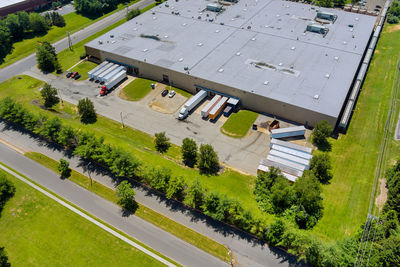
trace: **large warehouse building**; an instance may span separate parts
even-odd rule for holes
[[[25,11],[29,12],[34,11],[40,10],[39,9],[49,5],[56,0],[0,0],[0,17],[6,17],[7,15],[15,13],[19,11]]]
[[[131,72],[147,78],[165,82],[192,92],[203,89],[239,98],[245,108],[270,114],[303,124],[312,126],[323,119],[335,126],[372,34],[376,17],[330,9],[321,8],[299,3],[277,0],[240,0],[236,2],[215,2],[203,0],[170,0],[120,26],[86,45],[87,54],[101,61],[107,60],[126,65]]]

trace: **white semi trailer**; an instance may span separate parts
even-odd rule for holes
[[[180,110],[178,118],[180,120],[182,120],[186,118],[191,110],[199,104],[203,99],[207,97],[207,91],[203,90],[202,90],[197,93],[197,94],[193,96],[185,103],[183,108]]]

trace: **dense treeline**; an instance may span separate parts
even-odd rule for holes
[[[116,9],[118,5],[118,4],[127,2],[126,1],[126,0],[75,0],[74,2],[74,6],[78,13],[88,17],[98,17],[111,11]]]
[[[13,42],[20,41],[26,37],[39,36],[46,34],[47,32],[53,25],[59,27],[65,27],[65,21],[62,16],[55,12],[50,12],[46,13],[43,17],[37,13],[29,13],[22,11],[15,14],[10,14],[4,19],[0,21],[0,63],[2,63],[4,59],[12,50],[12,46]]]
[[[388,11],[388,17],[387,19],[388,23],[392,24],[396,24],[399,22],[400,16],[400,2],[397,0],[395,0],[391,5]]]

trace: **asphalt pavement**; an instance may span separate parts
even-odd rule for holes
[[[114,23],[122,19],[126,16],[126,9],[123,9],[101,20],[90,25],[71,35],[72,43],[76,43],[92,35]],[[36,65],[36,54],[34,53],[20,60],[15,63],[4,68],[0,70],[0,83],[14,76],[22,73],[29,70]],[[64,38],[53,44],[53,45],[58,53],[68,47],[68,39]],[[129,9],[133,9],[137,8],[141,9],[153,3],[155,0],[143,0],[130,6]]]
[[[60,179],[59,175],[53,172],[39,164],[27,158],[4,145],[0,143],[0,161],[14,169],[63,198],[67,200],[98,218],[131,236],[166,256],[186,266],[228,266],[228,264],[187,243],[171,234],[166,232],[134,215],[128,216],[124,216],[120,207],[106,200],[66,179]]]

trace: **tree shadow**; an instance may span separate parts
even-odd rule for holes
[[[318,149],[324,152],[330,152],[332,148],[332,147],[328,140],[327,139],[323,141],[318,144],[317,145]]]

